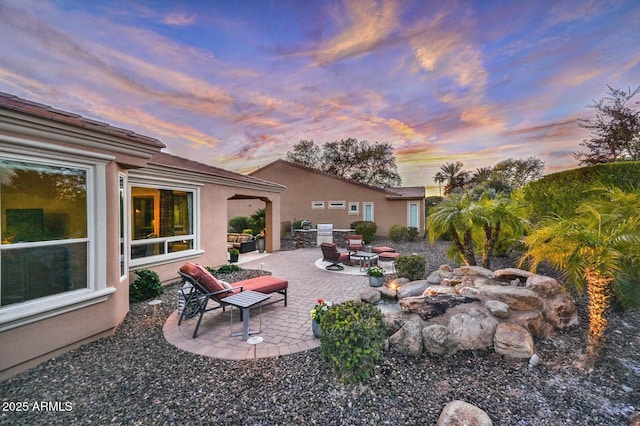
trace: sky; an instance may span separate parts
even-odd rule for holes
[[[578,119],[593,118],[595,111],[587,106],[607,95],[609,87],[626,89],[640,86],[640,2],[636,0],[523,1],[301,0],[135,1],[0,0],[0,91],[160,139],[169,153],[245,174],[285,156],[299,140],[312,140],[318,145],[347,138],[392,143],[399,172],[405,186],[428,186],[428,196],[439,193],[433,177],[444,163],[463,161],[465,170],[491,166],[508,158],[518,159],[536,156],[545,162],[545,174],[578,167],[574,154],[590,133],[578,125]]]

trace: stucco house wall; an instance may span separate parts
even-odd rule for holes
[[[281,160],[277,160],[251,173],[250,176],[281,184],[287,187],[281,196],[281,219],[286,222],[304,219],[312,221],[314,227],[319,223],[331,223],[337,229],[348,229],[353,222],[365,219],[365,205],[372,206],[373,220],[377,226],[377,235],[386,236],[390,227],[395,224],[409,226],[409,204],[413,205],[414,213],[417,218],[417,226],[422,233],[424,229],[424,202],[425,192],[424,187],[411,187],[382,189],[362,184],[352,180],[341,178],[306,167]],[[247,214],[250,209],[237,205],[232,212],[236,215]]]
[[[82,195],[86,200],[85,227],[87,235],[67,235],[61,238],[18,239],[9,231],[7,205],[0,205],[1,258],[0,302],[0,381],[82,344],[113,333],[129,311],[128,290],[136,269],[153,269],[166,283],[176,279],[178,268],[187,260],[216,267],[227,262],[227,204],[232,198],[259,199],[268,206],[268,227],[278,227],[280,222],[280,194],[284,186],[162,153],[164,144],[158,140],[0,92],[0,196],[7,200],[13,210],[33,210],[41,204],[48,221],[53,223],[61,213],[55,212],[57,194],[48,194],[46,186],[31,185],[22,187],[34,189],[22,193],[15,189],[23,176],[49,175],[50,180],[61,180],[67,169],[83,173]],[[136,185],[152,188],[177,188],[187,191],[192,202],[189,212],[194,231],[185,237],[193,240],[193,248],[132,259],[132,230],[133,216],[131,190]],[[27,291],[34,281],[28,268],[16,269],[17,259],[35,263],[37,259],[30,250],[70,246],[75,244],[86,246],[86,261],[72,251],[68,256],[75,269],[79,265],[87,270],[79,288],[69,288],[54,282],[55,290],[36,296],[17,293],[10,271],[18,271]],[[268,251],[279,250],[280,239],[274,236],[266,244]],[[78,213],[71,212],[74,227],[78,225]],[[48,265],[43,265],[38,273],[48,275]],[[166,243],[165,239],[157,238],[158,244]]]

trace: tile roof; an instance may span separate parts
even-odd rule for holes
[[[166,153],[157,153],[149,160],[149,164],[154,164],[160,166],[167,167],[194,172],[214,177],[226,179],[252,184],[271,187],[277,189],[285,189],[286,187],[282,185],[254,177],[245,175],[191,160]]]
[[[325,176],[368,189],[386,193],[388,198],[424,198],[425,194],[425,187],[398,187],[382,188],[366,184],[355,180],[342,177],[303,165],[290,162],[282,159],[278,159],[258,169],[253,172],[249,173],[250,176],[262,170],[281,164],[300,169],[309,172]]]
[[[0,108],[4,108],[63,123],[114,136],[158,148],[163,148],[166,146],[157,139],[139,134],[129,130],[120,128],[98,121],[86,118],[74,113],[69,112],[56,109],[51,106],[23,99],[7,93],[0,92]]]

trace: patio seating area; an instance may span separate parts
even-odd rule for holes
[[[316,262],[322,253],[318,247],[266,254],[245,254],[240,256],[240,266],[245,269],[269,270],[275,276],[288,280],[287,301],[286,307],[281,303],[262,307],[261,313],[257,310],[251,312],[251,328],[261,320],[261,336],[263,340],[256,348],[256,357],[261,358],[282,356],[315,348],[320,346],[320,341],[312,335],[310,312],[319,298],[337,303],[354,299],[369,286],[367,277],[362,274],[335,273],[316,266]],[[169,343],[183,350],[214,358],[235,360],[254,359],[254,348],[239,336],[231,336],[231,331],[236,333],[242,330],[242,323],[237,321],[238,313],[236,309],[235,330],[230,329],[230,308],[225,311],[219,309],[204,315],[196,338],[191,338],[198,321],[197,316],[179,323],[178,310],[174,311],[164,324],[163,333]],[[358,266],[345,268],[358,270]]]

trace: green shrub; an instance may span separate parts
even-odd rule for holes
[[[229,227],[229,231],[233,233],[240,233],[247,228],[249,228],[249,217],[241,216],[237,216],[230,219],[228,223]]]
[[[137,302],[147,300],[162,294],[164,290],[161,284],[160,278],[156,272],[146,269],[135,271],[135,273],[138,277],[134,282],[129,285],[129,302]]]
[[[371,376],[376,362],[380,356],[382,347],[387,335],[386,325],[382,313],[374,306],[361,301],[349,301],[334,305],[323,316],[320,323],[321,331],[320,338],[323,358],[329,363],[341,382],[348,383],[359,383]]]
[[[224,264],[217,269],[207,266],[205,267],[211,274],[215,276],[217,274],[226,274],[240,271],[244,270],[241,267],[236,264]]]
[[[260,233],[265,229],[266,225],[266,208],[262,208],[257,210],[251,215],[250,220],[251,235],[256,235]]]
[[[520,202],[526,207],[530,222],[535,223],[545,216],[556,215],[567,218],[574,215],[577,207],[589,194],[584,192],[596,183],[600,183],[605,186],[613,185],[622,188],[640,187],[640,162],[625,162],[601,164],[569,170],[547,175],[540,179],[527,184],[519,192]]]
[[[418,228],[416,227],[408,227],[407,230],[407,237],[408,241],[415,241],[418,236],[419,232]]]
[[[395,268],[399,277],[408,279],[411,281],[421,280],[426,278],[427,263],[425,257],[420,255],[402,255],[395,262]]]
[[[392,225],[389,229],[388,235],[392,242],[397,243],[408,239],[408,229],[406,226],[398,225]]]
[[[374,237],[377,230],[377,226],[374,222],[366,221],[358,221],[354,222],[350,225],[352,229],[355,229],[355,234],[363,235],[364,244],[370,244]]]

